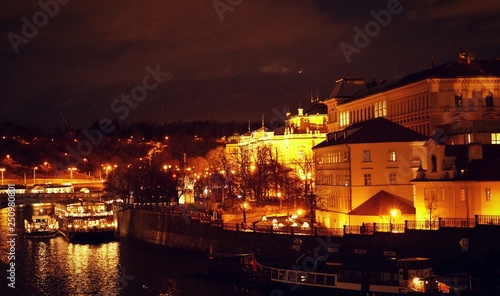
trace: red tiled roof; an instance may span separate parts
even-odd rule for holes
[[[402,214],[415,214],[416,210],[412,202],[406,199],[391,193],[381,190],[366,201],[350,212],[349,215],[381,216],[390,215],[390,211],[393,209],[399,209]]]

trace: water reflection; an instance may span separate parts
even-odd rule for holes
[[[259,293],[243,290],[239,287],[226,283],[196,280],[182,276],[187,273],[192,273],[204,264],[205,255],[179,250],[162,248],[145,244],[121,242],[113,242],[95,245],[69,243],[62,237],[43,239],[25,239],[22,235],[23,220],[33,215],[33,207],[17,208],[16,219],[17,235],[16,242],[16,289],[8,288],[6,276],[8,265],[6,254],[9,248],[7,241],[7,209],[0,210],[0,250],[2,255],[0,262],[0,295],[167,295],[171,296],[192,295],[259,295]]]

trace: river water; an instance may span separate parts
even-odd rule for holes
[[[16,207],[15,223],[16,222],[15,232],[18,236],[10,236],[8,209],[0,209],[0,295],[165,295],[204,295],[208,296],[223,295],[248,295],[263,296],[262,292],[229,283],[213,281],[198,280],[184,275],[193,273],[204,265],[206,258],[204,254],[134,242],[119,241],[93,245],[68,243],[63,237],[44,239],[25,239],[22,235],[25,219],[30,218],[33,212],[33,206]],[[8,279],[10,263],[15,263],[15,289],[12,281]],[[15,247],[12,249],[8,242],[15,238]]]

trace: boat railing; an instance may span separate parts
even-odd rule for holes
[[[269,267],[259,264],[261,276],[265,279],[277,282],[306,285],[314,286],[331,287],[336,287],[336,275],[311,271],[305,272],[307,271],[277,268]]]

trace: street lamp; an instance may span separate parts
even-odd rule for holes
[[[246,226],[246,208],[248,207],[248,203],[245,202],[243,205],[243,222]]]
[[[36,171],[38,168],[39,167],[34,167],[33,170],[33,183],[36,184]]]
[[[71,167],[67,169],[70,171],[70,179],[73,180],[73,171],[74,171],[78,169],[74,167]]]
[[[396,209],[391,209],[390,212],[390,216],[389,214],[390,220],[390,232],[392,232],[393,228],[392,221],[393,223],[393,218],[395,222],[395,220],[400,214],[401,213],[400,210],[395,208]]]
[[[106,177],[108,180],[108,173],[111,169],[112,168],[109,164],[108,167],[107,165],[105,169],[106,171]]]
[[[4,185],[4,176],[5,168],[0,168],[1,176],[1,185]]]

